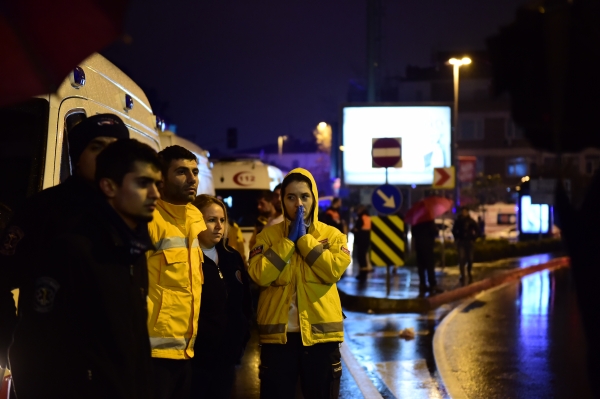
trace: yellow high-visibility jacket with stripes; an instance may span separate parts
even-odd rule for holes
[[[152,219],[148,226],[149,233],[155,249],[147,252],[149,280],[148,302],[148,327],[152,357],[175,359],[187,359],[194,356],[194,343],[197,333],[197,328],[203,279],[202,269],[203,257],[197,238],[198,234],[207,228],[201,213],[194,205],[174,205],[159,199]]]
[[[298,239],[296,244],[287,238],[291,222],[286,216],[282,223],[266,227],[257,237],[257,243],[250,252],[249,276],[261,287],[257,313],[257,319],[261,343],[286,344],[287,338],[288,314],[294,290],[296,291],[300,331],[304,346],[310,346],[318,343],[343,341],[343,317],[341,304],[336,284],[350,263],[350,253],[348,249],[346,236],[335,228],[318,221],[318,191],[313,176],[306,169],[298,168],[289,172],[303,174],[311,180],[314,201],[312,222],[305,236]]]

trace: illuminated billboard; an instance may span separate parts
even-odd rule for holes
[[[531,204],[531,196],[527,195],[523,195],[521,198],[521,203],[519,208],[519,212],[521,221],[521,233],[548,233],[549,225],[549,204]]]
[[[344,180],[347,185],[373,185],[385,183],[385,168],[373,168],[371,159],[372,139],[386,137],[402,137],[402,168],[388,168],[388,180],[390,184],[432,184],[434,168],[451,166],[451,107],[447,105],[420,105],[416,106],[402,105],[391,105],[389,106],[347,106],[343,108],[343,116],[342,135],[344,150],[343,160]]]

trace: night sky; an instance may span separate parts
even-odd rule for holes
[[[366,78],[366,0],[231,0],[195,2],[179,0],[163,1],[132,0],[124,30],[131,38],[128,44],[120,40],[102,53],[130,75],[150,96],[155,113],[161,114],[177,125],[177,134],[192,138],[204,148],[225,150],[225,133],[228,127],[237,127],[239,134],[238,148],[243,149],[276,142],[278,134],[307,139],[318,122],[337,122],[340,104],[346,101],[350,79]],[[485,49],[485,38],[497,32],[499,27],[513,21],[516,9],[524,0],[383,0],[382,76],[403,75],[406,65],[430,66],[433,52],[439,50]]]

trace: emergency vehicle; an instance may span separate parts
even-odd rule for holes
[[[228,209],[229,217],[240,226],[244,239],[246,257],[249,251],[248,244],[253,232],[256,221],[258,217],[257,200],[261,192],[267,190],[271,191],[283,181],[283,172],[277,167],[266,164],[256,159],[222,159],[215,162],[212,171],[213,179],[216,195],[222,198]]]
[[[118,115],[128,127],[131,137],[147,144],[158,151],[166,146],[177,144],[189,149],[198,156],[201,183],[198,192],[214,194],[208,153],[196,145],[170,132],[163,132],[164,122],[153,113],[147,97],[137,84],[100,54],[93,54],[78,65],[59,87],[56,93],[35,97],[23,103],[0,108],[0,116],[3,122],[0,138],[0,220],[0,233],[8,222],[11,212],[28,196],[64,181],[71,174],[67,139],[69,130],[84,118],[100,113],[112,113]]]

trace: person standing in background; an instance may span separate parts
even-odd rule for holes
[[[274,189],[272,193],[271,203],[272,203],[275,212],[270,218],[265,226],[269,226],[283,222],[284,218],[283,215],[281,197],[281,184],[278,184]]]
[[[276,212],[275,208],[273,205],[273,193],[267,190],[263,190],[260,194],[257,200],[257,207],[259,215],[255,223],[255,227],[252,235],[249,241],[249,248],[253,248],[256,242],[256,237],[262,230],[267,224],[275,216]]]
[[[329,208],[324,212],[322,222],[338,229],[341,233],[347,234],[347,228],[345,224],[340,215],[340,211],[342,204],[342,198],[334,197]]]
[[[415,244],[415,248],[419,278],[419,295],[422,296],[427,292],[438,293],[441,291],[437,288],[437,282],[435,274],[435,259],[434,254],[435,240],[439,232],[434,220],[423,222],[411,226],[412,236]]]
[[[472,283],[472,270],[474,251],[474,242],[479,235],[479,227],[476,221],[472,218],[470,216],[468,208],[462,206],[460,213],[455,222],[452,230],[457,248],[459,260],[460,274],[460,282],[464,285],[466,281],[467,274],[468,272],[468,283]]]
[[[363,205],[359,205],[357,209],[357,218],[354,224],[352,231],[354,235],[354,249],[359,266],[359,272],[355,279],[362,282],[366,280],[369,270],[368,259],[367,260],[370,245],[371,219],[367,207]]]

